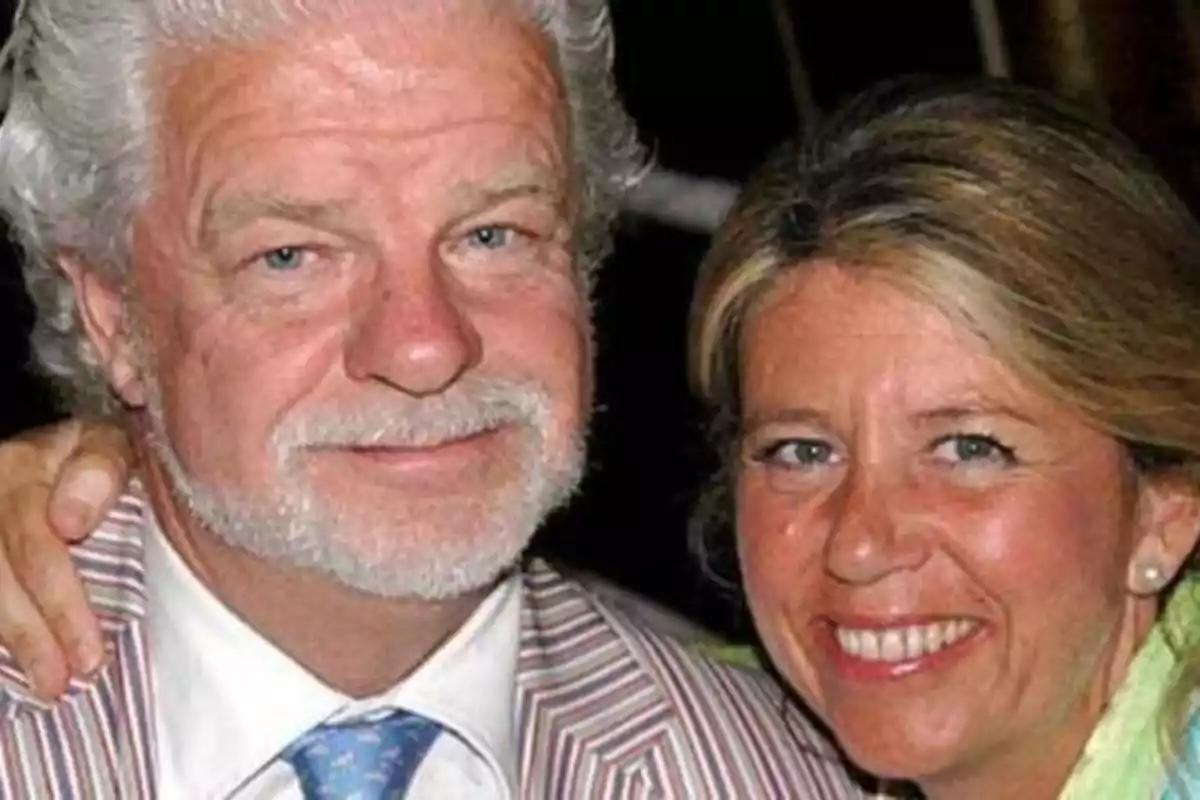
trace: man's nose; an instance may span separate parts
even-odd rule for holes
[[[839,507],[826,541],[823,555],[826,569],[830,575],[847,584],[864,585],[876,582],[895,572],[916,571],[929,557],[932,545],[927,527],[928,523],[914,506],[911,496],[913,490],[903,475],[880,473],[882,466],[852,470],[840,490]]]
[[[353,379],[378,381],[414,396],[435,394],[445,389],[478,363],[482,354],[482,344],[478,333],[464,310],[461,298],[455,296],[455,287],[435,269],[426,268],[399,275],[384,275],[366,290],[362,312],[358,315],[346,345],[345,362],[348,375]]]

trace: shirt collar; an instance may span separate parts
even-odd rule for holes
[[[320,722],[365,714],[385,708],[404,708],[435,720],[469,744],[485,760],[514,797],[517,789],[517,759],[514,730],[516,678],[521,614],[520,578],[510,576],[491,593],[461,628],[404,681],[378,697],[354,700],[331,688],[266,640],[221,602],[193,575],[146,511],[146,549],[149,658],[154,679],[159,772],[165,785],[186,788],[192,797],[226,797],[272,762],[289,743]]]

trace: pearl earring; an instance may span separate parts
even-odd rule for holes
[[[1142,569],[1142,577],[1147,587],[1152,591],[1158,591],[1166,584],[1166,578],[1164,570],[1158,564],[1147,564]]]

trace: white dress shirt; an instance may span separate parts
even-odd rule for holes
[[[252,629],[202,585],[152,521],[148,520],[145,538],[149,655],[155,694],[158,796],[177,800],[304,800],[292,767],[278,756],[287,746],[319,723],[352,719],[402,708],[438,721],[445,729],[421,764],[407,796],[411,800],[512,800],[518,788],[514,709],[521,608],[520,579],[511,577],[495,590],[460,629],[408,678],[380,696],[356,701],[327,686]]]

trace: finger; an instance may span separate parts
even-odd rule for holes
[[[85,590],[67,546],[52,535],[45,518],[46,493],[29,492],[18,503],[16,511],[17,529],[9,532],[7,548],[8,566],[15,580],[41,617],[50,634],[64,653],[73,672],[78,675],[86,675],[100,666],[104,657],[103,642],[98,622],[92,610]]]
[[[48,513],[55,531],[65,541],[76,542],[86,537],[112,509],[128,479],[133,455],[128,439],[121,429],[108,425],[82,423],[76,445],[58,470]]]
[[[69,681],[68,662],[57,640],[35,605],[15,578],[5,554],[0,554],[0,641],[10,652],[17,665],[30,680],[35,693],[48,700],[52,700],[66,691]]]

